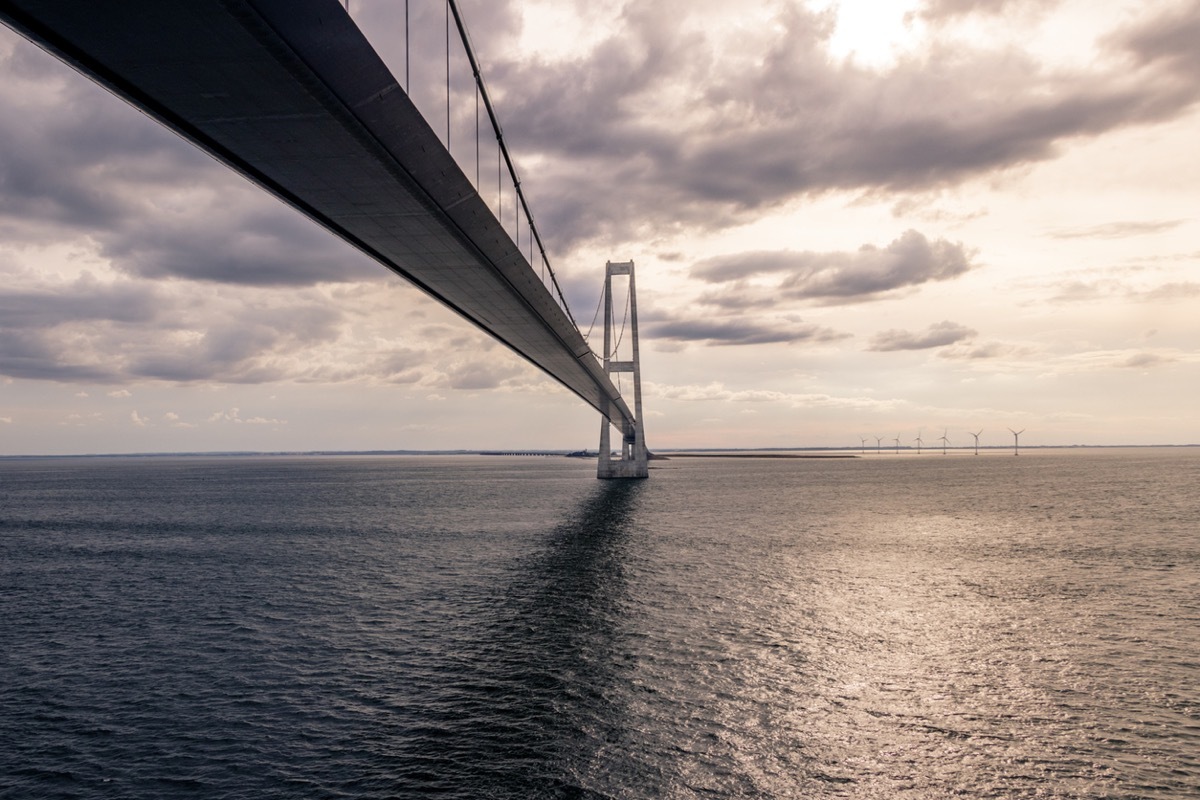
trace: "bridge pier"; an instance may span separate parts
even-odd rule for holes
[[[614,457],[612,453],[611,433],[612,421],[602,416],[597,474],[597,479],[648,478],[648,452],[646,447],[643,422],[640,363],[634,267],[634,262],[606,262],[606,274],[603,292],[604,320],[604,340],[603,367],[606,374],[610,376],[615,373],[632,373],[634,394],[634,420],[631,429],[622,429],[619,456]],[[613,326],[612,279],[614,275],[628,275],[628,321],[631,349],[631,361],[617,360],[613,340]]]

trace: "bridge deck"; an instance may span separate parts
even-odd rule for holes
[[[632,430],[633,415],[579,333],[408,97],[337,0],[0,0],[0,19],[121,96],[439,300],[548,373],[627,432]]]

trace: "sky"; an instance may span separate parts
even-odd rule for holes
[[[948,437],[952,445],[1012,443],[1009,428],[1026,430],[1021,445],[1200,444],[1200,47],[1200,2],[1176,0],[812,0],[460,1],[534,215],[575,316],[586,327],[599,297],[606,259],[636,262],[647,439],[650,447],[838,447]],[[596,447],[600,418],[590,407],[457,316],[12,32],[0,31],[0,455],[137,452]],[[445,115],[444,6],[435,0],[411,0],[411,95],[439,132]],[[350,13],[397,76],[405,65],[404,5],[394,0],[351,0]],[[467,173],[475,171],[473,144],[461,141],[474,105],[454,52],[451,148]]]

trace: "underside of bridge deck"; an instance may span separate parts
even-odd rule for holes
[[[433,296],[549,374],[631,435],[635,418],[582,337],[423,117],[337,0],[0,0],[0,19]]]

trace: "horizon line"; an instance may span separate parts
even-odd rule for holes
[[[592,454],[589,449],[575,450],[563,448],[509,447],[479,448],[372,449],[366,450],[340,449],[274,450],[157,451],[110,452],[102,453],[48,453],[0,454],[0,460],[43,458],[112,458],[302,456],[315,456],[458,455],[545,455]],[[825,446],[710,447],[678,447],[653,449],[655,453],[723,452],[775,452],[790,451],[813,452],[863,452],[860,445],[843,447]],[[1022,450],[1169,448],[1200,448],[1200,443],[1160,444],[1072,444],[1023,446]],[[1012,445],[980,445],[979,450],[1009,451]],[[972,445],[950,446],[948,450],[975,451]],[[917,451],[916,447],[902,445],[899,449]],[[895,452],[894,445],[878,449]]]

